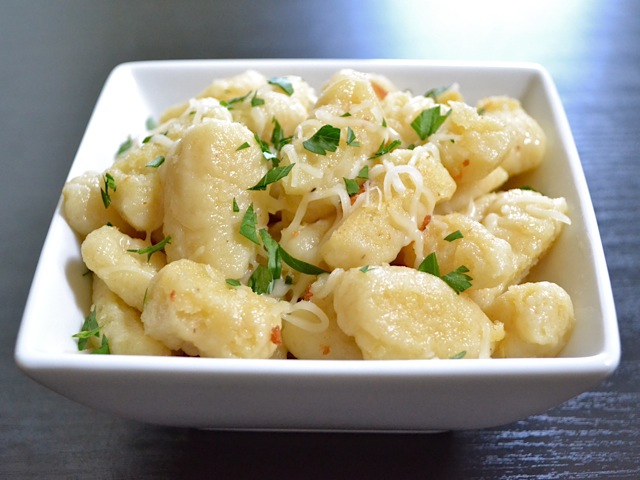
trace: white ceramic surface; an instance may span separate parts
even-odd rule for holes
[[[546,164],[522,180],[551,196],[566,196],[573,224],[564,231],[554,248],[533,273],[533,277],[558,282],[572,295],[577,318],[576,330],[559,359],[517,359],[414,361],[321,361],[253,360],[89,355],[78,353],[72,334],[78,331],[89,307],[89,287],[79,253],[79,243],[57,208],[40,258],[18,336],[15,355],[18,364],[32,379],[77,402],[125,417],[157,424],[204,428],[391,431],[419,431],[480,428],[506,424],[549,409],[586,390],[593,388],[617,367],[620,355],[619,336],[611,288],[598,229],[578,154],[557,91],[548,73],[538,65],[371,60],[256,60],[202,61],[133,62],[116,67],[106,82],[69,173],[69,179],[89,170],[102,170],[109,165],[120,143],[129,135],[143,135],[147,117],[157,117],[166,107],[195,95],[214,79],[227,76],[252,68],[269,75],[299,74],[318,89],[336,70],[347,67],[387,75],[399,88],[410,88],[416,93],[457,82],[469,104],[484,96],[503,94],[519,98],[528,112],[540,122],[548,136],[549,147]]]

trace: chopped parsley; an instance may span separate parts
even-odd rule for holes
[[[449,358],[454,359],[461,359],[465,357],[468,351],[464,350]]]
[[[257,184],[249,188],[248,190],[266,190],[267,185],[274,183],[283,178],[287,176],[296,163],[284,166],[280,166],[272,168],[259,180]]]
[[[273,288],[274,279],[268,268],[263,265],[258,265],[250,277],[248,281],[248,286],[257,294],[270,294]]]
[[[383,141],[376,152],[368,159],[374,159],[382,156],[391,152],[401,145],[401,140],[396,140],[392,141],[385,145],[384,140]]]
[[[272,77],[268,82],[269,84],[280,87],[287,95],[291,96],[294,92],[293,86],[291,82],[285,77]]]
[[[352,127],[348,127],[347,134],[347,139],[346,141],[348,146],[358,147],[361,145],[359,141],[356,140],[356,138],[355,134],[351,128]]]
[[[326,151],[334,152],[336,151],[340,140],[340,129],[329,125],[324,125],[310,138],[303,142],[304,149],[320,155],[326,155]]]
[[[240,211],[239,208],[238,204],[235,197],[234,196],[232,203],[232,210],[234,213],[238,213]]]
[[[442,278],[445,282],[459,294],[472,286],[471,282],[472,278],[466,273],[470,271],[466,266],[462,265],[455,270],[444,275]]]
[[[418,135],[423,141],[438,130],[438,129],[444,122],[452,110],[450,110],[444,115],[441,114],[441,105],[436,105],[436,106],[422,111],[412,122],[411,126]]]
[[[469,269],[463,265],[457,268],[457,269],[442,276],[440,275],[440,271],[435,252],[431,252],[421,263],[418,268],[419,271],[439,277],[444,281],[458,294],[464,291],[472,286],[471,282],[473,278],[468,275]]]
[[[258,245],[261,244],[256,231],[257,216],[255,212],[253,207],[253,203],[251,203],[248,208],[243,217],[241,224],[240,230],[240,234],[254,243]]]
[[[233,98],[227,101],[221,100],[220,104],[225,107],[229,110],[232,110],[234,104],[242,102],[251,95],[251,91],[246,94],[242,96]]]
[[[326,270],[311,264],[307,263],[292,256],[288,253],[287,253],[280,245],[278,249],[281,258],[288,266],[299,272],[310,275],[318,275],[324,273],[330,273]]]
[[[359,270],[364,273],[365,273],[371,269],[372,268],[368,265],[364,265],[366,266],[361,267]]]
[[[444,238],[445,241],[451,242],[457,239],[465,238],[463,236],[463,235],[460,230],[455,230],[457,231],[453,232],[445,237]]]
[[[348,196],[352,196],[356,194],[360,191],[360,185],[357,180],[353,179],[343,178]]]
[[[424,97],[432,98],[433,100],[437,102],[438,101],[438,97],[447,91],[451,88],[451,85],[447,86],[445,86],[429,89],[426,93],[425,91]]]
[[[367,179],[369,178],[369,167],[368,165],[364,165],[358,173],[356,178]]]
[[[151,256],[155,253],[164,250],[165,246],[171,243],[171,236],[166,236],[165,238],[156,244],[145,247],[138,249],[128,249],[127,252],[135,253],[143,255],[147,255],[147,261],[150,261]]]
[[[126,140],[120,144],[120,145],[116,153],[116,157],[120,156],[132,147],[134,142],[130,135],[128,136]]]
[[[86,350],[88,341],[92,337],[100,337],[100,327],[97,321],[96,310],[95,305],[85,319],[81,328],[81,331],[71,336],[78,339],[78,351]],[[101,346],[93,351],[94,354],[109,354],[110,352],[107,336],[102,335]]]
[[[273,120],[274,126],[271,137],[271,142],[274,146],[277,151],[280,151],[283,146],[287,144],[291,143],[292,137],[285,137],[281,126],[276,118],[274,116]]]
[[[277,157],[271,150],[268,144],[261,139],[257,134],[254,134],[254,138],[258,144],[261,150],[263,157],[268,161],[272,161],[276,167],[279,162]]]
[[[227,284],[233,287],[236,287],[241,286],[241,282],[239,280],[230,278],[225,279],[225,281]]]
[[[157,123],[153,117],[148,117],[145,122],[145,128],[149,131],[154,129],[157,127]]]
[[[245,141],[245,142],[236,148],[236,151],[239,151],[248,148],[250,148],[250,144],[249,143]]]
[[[264,99],[257,97],[257,91],[256,91],[253,96],[251,100],[251,106],[254,107],[264,105],[265,102]]]
[[[116,192],[116,185],[114,177],[110,173],[105,173],[103,178],[104,184],[104,188],[101,188],[101,195],[103,203],[105,208],[109,207],[111,203],[111,199],[109,191]]]
[[[160,155],[156,157],[146,165],[146,167],[157,168],[163,164],[165,160],[165,156]]]

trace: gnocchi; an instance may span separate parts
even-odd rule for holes
[[[215,80],[192,99],[168,108],[145,136],[124,141],[111,166],[102,172],[87,172],[66,182],[62,192],[62,212],[81,241],[81,257],[93,275],[92,311],[100,333],[86,327],[84,347],[102,353],[106,344],[112,354],[173,355],[227,358],[357,360],[543,357],[559,355],[569,340],[576,321],[571,298],[561,286],[549,282],[527,283],[528,274],[551,247],[570,220],[566,199],[504,185],[543,163],[546,147],[545,132],[516,99],[502,96],[487,97],[470,106],[457,85],[419,95],[398,88],[383,75],[346,69],[337,72],[318,90],[296,75],[268,78],[257,70]]]

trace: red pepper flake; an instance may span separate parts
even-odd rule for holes
[[[322,345],[322,355],[326,356],[327,355],[331,352],[331,347],[328,345]]]
[[[419,227],[420,232],[421,231],[424,231],[429,224],[432,218],[432,216],[430,215],[426,215],[422,221]]]
[[[281,329],[280,326],[274,326],[271,331],[271,335],[270,339],[273,344],[277,345],[281,345],[282,343]]]
[[[303,293],[302,299],[306,301],[310,301],[310,300],[313,296],[312,292],[310,291],[311,287],[311,285],[308,285],[305,290],[304,295]]]
[[[462,164],[464,166],[462,167],[466,167],[470,164],[470,160],[469,159],[465,159]]]
[[[173,302],[175,300],[176,294],[175,290],[172,290],[169,295],[170,300]]]
[[[371,84],[374,91],[377,97],[381,100],[385,98],[387,96],[388,92],[386,89],[377,83],[372,81]]]

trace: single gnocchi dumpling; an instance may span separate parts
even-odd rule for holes
[[[459,295],[440,278],[408,267],[392,266],[376,266],[368,269],[352,269],[343,273],[334,292],[334,305],[339,326],[346,334],[354,337],[363,354],[363,359],[446,359],[462,355],[466,358],[488,358],[503,335],[502,325],[491,321],[476,304],[463,295]]]
[[[282,333],[283,341],[289,351],[298,359],[333,360],[362,360],[362,354],[353,337],[346,335],[337,324],[336,314],[333,305],[333,292],[326,286],[330,276],[324,275],[311,285],[309,290],[308,301],[320,309],[327,318],[326,328],[320,329],[305,328],[305,324],[291,322],[286,320],[291,316],[285,317]],[[295,315],[302,315],[305,311],[299,311]],[[305,322],[311,325],[317,324],[317,322]]]
[[[502,96],[484,98],[477,104],[477,108],[485,116],[498,119],[505,124],[513,139],[511,148],[500,165],[511,176],[531,170],[541,164],[546,150],[546,135],[536,120],[526,113],[517,99]]]
[[[255,256],[257,246],[239,233],[243,216],[251,205],[257,217],[257,226],[266,227],[268,212],[262,207],[266,193],[249,191],[266,173],[268,166],[250,130],[236,122],[213,120],[190,128],[172,154],[168,156],[162,169],[164,184],[164,233],[172,238],[171,244],[166,247],[168,261],[185,258],[212,265],[229,278],[242,278]],[[245,142],[251,146],[237,150]],[[239,211],[234,212],[234,199]]]
[[[485,308],[510,285],[519,283],[552,245],[561,232],[564,225],[572,223],[566,214],[568,209],[564,197],[551,198],[531,190],[514,189],[508,191],[489,194],[479,198],[477,204],[471,208],[475,217],[481,217],[480,221],[489,232],[496,237],[508,241],[513,251],[515,268],[512,277],[494,288],[475,289],[467,293],[483,308]]]
[[[288,195],[303,195],[316,190],[329,188],[342,182],[344,178],[353,178],[383,144],[389,140],[390,130],[383,125],[384,115],[377,95],[370,78],[365,74],[351,70],[343,70],[332,77],[321,93],[309,119],[302,122],[297,127],[291,143],[283,147],[281,151],[283,165],[296,163],[296,166],[288,176],[282,180],[283,191]],[[316,135],[329,136],[331,148],[322,152],[313,148],[309,149],[308,142]]]
[[[422,238],[420,228],[424,218],[432,213],[435,204],[450,197],[456,188],[453,180],[437,158],[437,150],[433,151],[427,147],[418,147],[414,150],[398,149],[385,156],[381,163],[371,168],[369,173],[370,181],[364,184],[364,192],[358,196],[353,207],[321,247],[321,252],[326,263],[332,267],[346,269],[358,266],[379,264],[392,262],[403,247]]]
[[[62,205],[62,210],[65,218],[72,229],[81,236],[84,237],[93,231],[107,224],[112,224],[128,234],[133,234],[134,230],[126,223],[115,209],[105,208],[100,188],[104,188],[104,176],[97,172],[87,172],[72,179],[65,184],[62,191],[63,198]]]
[[[425,255],[435,251],[441,273],[446,273],[454,270],[463,265],[469,269],[469,275],[473,277],[472,285],[469,290],[495,287],[512,280],[517,268],[516,258],[509,242],[490,233],[485,226],[462,214],[455,213],[447,215],[434,215],[426,227],[424,233],[424,249]],[[455,232],[460,232],[461,238],[456,238]],[[448,237],[454,235],[453,239]]]
[[[450,102],[451,111],[446,120],[436,134],[431,136],[429,140],[437,145],[441,153],[442,162],[458,185],[466,184],[483,178],[500,166],[513,144],[512,136],[502,121],[495,118],[478,114],[476,109],[462,102]]]
[[[289,304],[265,295],[258,295],[246,286],[232,286],[226,283],[224,274],[208,265],[182,259],[171,263],[161,270],[150,284],[144,310],[141,317],[147,333],[175,351],[181,350],[192,356],[231,358],[271,358],[281,341],[281,316],[289,309]]]
[[[150,281],[155,275],[166,263],[165,254],[160,251],[149,256],[143,253],[135,253],[151,246],[150,243],[140,239],[132,238],[112,226],[104,226],[88,234],[81,246],[82,257],[88,269],[105,282],[107,286],[130,306],[142,312],[146,292]]]
[[[100,348],[102,335],[107,336],[110,353],[126,355],[148,355],[167,356],[172,354],[171,350],[161,342],[147,335],[140,318],[140,311],[128,305],[117,295],[111,291],[104,281],[95,274],[93,280],[92,299],[96,314],[96,320],[100,327],[100,338],[91,336],[87,342],[92,349]]]
[[[520,357],[556,357],[566,345],[576,323],[573,306],[570,297],[564,289],[552,282],[539,282],[535,283],[526,283],[512,286],[497,298],[485,312],[492,320],[504,323],[505,334],[504,339],[499,343],[494,356],[515,358]]]

